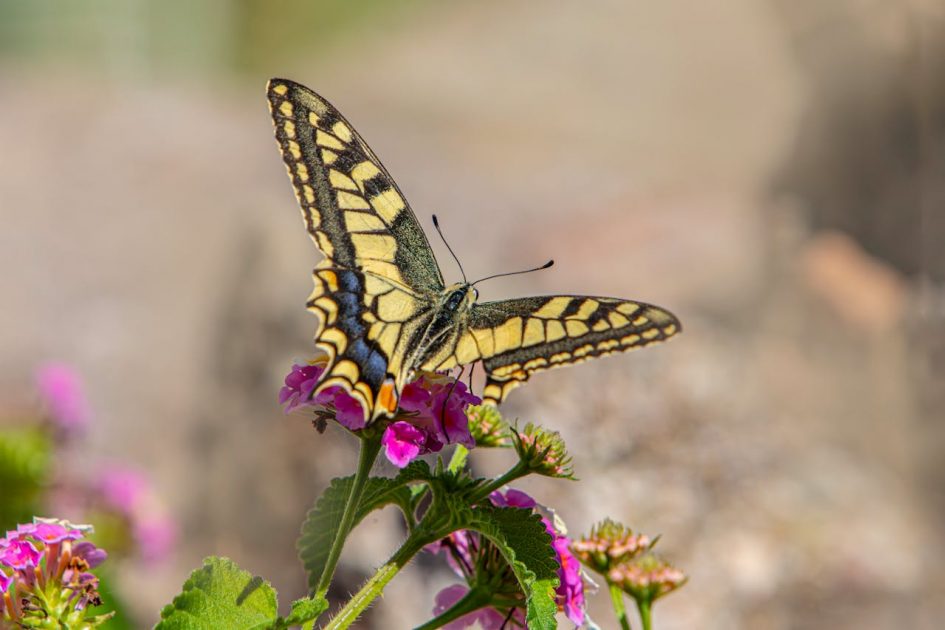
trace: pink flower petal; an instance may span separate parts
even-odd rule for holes
[[[403,468],[421,454],[426,441],[425,433],[408,422],[399,421],[391,424],[385,430],[382,441],[386,456],[396,467]]]

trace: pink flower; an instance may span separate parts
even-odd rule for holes
[[[42,402],[48,412],[51,419],[58,427],[68,432],[80,432],[87,427],[90,417],[90,410],[83,390],[81,378],[73,368],[63,363],[53,362],[41,366],[36,373],[36,386]]]
[[[334,396],[334,403],[336,410],[336,418],[340,424],[353,431],[361,429],[365,427],[366,423],[363,410],[359,402],[351,396],[343,389],[343,388],[335,386],[327,388],[315,398],[320,399],[330,396]]]
[[[481,403],[481,399],[471,393],[463,382],[439,374],[423,373],[419,378],[405,386],[401,398],[400,409],[417,414],[409,420],[415,425],[423,428],[440,443],[458,443],[469,448],[475,447],[475,441],[469,430],[466,410],[467,406]]]
[[[489,499],[496,507],[510,507],[530,509],[537,507],[537,502],[526,493],[515,489],[509,489],[503,492],[497,491],[490,494]]]
[[[361,405],[341,387],[337,386],[328,387],[313,397],[314,392],[327,366],[327,357],[323,356],[307,365],[295,364],[285,379],[285,384],[280,391],[279,400],[287,413],[301,407],[334,406],[336,411],[335,417],[342,425],[351,430],[358,430],[364,427],[366,423]]]
[[[554,538],[553,544],[558,556],[559,567],[558,574],[560,582],[556,591],[559,605],[563,607],[566,617],[579,626],[584,622],[586,605],[584,595],[584,586],[581,574],[581,566],[579,562],[571,552],[569,547],[571,542],[568,537],[555,531],[548,520],[544,519],[547,528]]]
[[[79,530],[65,527],[61,524],[52,522],[46,522],[40,521],[40,522],[17,526],[17,533],[23,536],[28,535],[33,537],[47,545],[61,542],[65,540],[75,540],[83,536]]]
[[[423,452],[427,452],[426,446],[428,434],[408,422],[400,421],[393,423],[386,428],[382,437],[382,443],[387,457],[396,467],[403,468]]]
[[[584,610],[586,605],[584,595],[584,588],[580,564],[570,550],[571,540],[564,534],[556,530],[550,518],[542,516],[542,521],[547,531],[552,538],[552,545],[557,553],[559,585],[556,591],[559,608],[563,610],[568,618],[577,625],[583,624],[585,615]],[[529,509],[538,509],[538,504],[534,499],[524,492],[514,489],[507,489],[505,492],[497,491],[492,493],[489,498],[492,503],[499,507],[511,507]]]
[[[469,392],[465,384],[442,374],[422,373],[418,378],[404,386],[393,422],[385,428],[382,440],[387,458],[396,466],[402,468],[421,455],[440,451],[446,444],[457,443],[470,448],[475,447],[475,441],[470,432],[466,410],[470,404],[479,404],[481,400]],[[285,380],[278,398],[287,413],[301,407],[320,407],[352,432],[362,429],[367,425],[361,404],[341,386],[331,386],[313,396],[327,367],[327,357],[323,355],[308,365],[295,364]]]
[[[92,528],[52,519],[35,519],[32,524],[20,525],[0,541],[0,626],[5,627],[89,627],[100,624],[105,618],[87,618],[84,612],[87,607],[102,604],[97,590],[98,578],[87,571],[105,560],[106,553],[87,541],[74,543]]]
[[[25,571],[39,565],[41,553],[29,540],[21,539],[8,540],[8,545],[0,551],[0,566],[5,566],[18,571]]]

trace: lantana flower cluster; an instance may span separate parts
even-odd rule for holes
[[[438,452],[448,444],[460,444],[468,448],[474,447],[476,443],[470,431],[466,411],[469,406],[481,404],[481,399],[470,392],[464,383],[442,374],[424,372],[418,378],[404,386],[396,414],[386,427],[382,439],[385,455],[396,466],[402,468],[421,455]],[[348,430],[356,432],[366,428],[367,423],[360,403],[341,386],[332,386],[314,394],[327,366],[327,356],[321,356],[308,364],[295,364],[285,380],[278,399],[287,413],[300,407],[312,407],[321,414],[333,418]]]
[[[433,552],[446,551],[448,564],[467,583],[448,586],[439,592],[435,598],[434,615],[441,615],[466,596],[476,584],[489,584],[493,597],[492,603],[444,625],[445,630],[461,630],[478,624],[484,630],[497,630],[513,627],[525,627],[525,602],[516,578],[499,552],[491,543],[475,532],[460,530],[430,548]],[[579,562],[570,550],[571,540],[544,515],[534,499],[521,490],[494,491],[488,499],[496,507],[508,507],[534,510],[542,514],[542,521],[550,536],[557,556],[559,584],[557,590],[557,602],[560,610],[575,624],[582,625],[585,619],[584,579]]]
[[[618,587],[636,601],[638,606],[649,608],[653,601],[682,586],[688,580],[684,573],[653,553],[652,549],[658,540],[643,534],[635,534],[628,526],[606,519],[592,528],[590,535],[572,543],[571,548],[578,559],[589,568],[605,577],[607,583]]]
[[[90,570],[105,561],[106,553],[90,542],[82,540],[91,530],[90,526],[73,525],[65,521],[36,518],[33,523],[19,525],[0,539],[0,620],[19,627],[91,627],[103,623],[112,614],[89,616],[90,608],[101,604],[98,588],[98,579]]]

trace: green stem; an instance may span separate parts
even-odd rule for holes
[[[630,630],[630,625],[626,610],[623,593],[618,585],[611,583],[609,589],[614,610],[622,630]]]
[[[451,459],[448,465],[448,470],[455,473],[463,469],[468,457],[469,450],[461,444],[458,444],[455,449],[451,457]]]
[[[649,601],[639,600],[637,602],[639,612],[641,619],[643,630],[651,630],[651,610]]]
[[[477,610],[489,604],[491,600],[491,595],[487,589],[480,587],[473,587],[457,602],[450,608],[438,616],[427,622],[415,628],[414,630],[433,630],[441,627],[467,614]]]
[[[428,536],[422,536],[414,532],[394,554],[385,565],[379,568],[376,572],[330,621],[324,630],[341,630],[347,628],[356,621],[359,616],[382,592],[385,587],[402,568],[427,544],[431,541]]]
[[[362,438],[358,467],[347,499],[342,517],[334,539],[323,571],[319,579],[314,597],[315,599],[325,597],[341,554],[346,539],[353,525],[367,479],[381,447],[380,436]]]
[[[528,474],[528,467],[523,462],[519,461],[518,463],[505,473],[477,490],[471,497],[471,503],[475,504],[480,502],[490,495],[494,491],[499,489],[515,480]]]

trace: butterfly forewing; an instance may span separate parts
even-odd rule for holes
[[[308,306],[320,316],[320,327],[316,335],[316,345],[329,354],[329,368],[318,389],[340,384],[350,390],[371,417],[395,410],[397,397],[410,366],[403,365],[407,343],[426,319],[433,300],[444,288],[441,275],[423,231],[392,178],[362,138],[332,105],[305,87],[287,80],[270,80],[268,95],[276,136],[309,233],[326,258],[315,269],[315,287]]]
[[[523,383],[535,372],[576,363],[595,357],[631,350],[665,340],[679,332],[681,328],[676,317],[664,309],[643,303],[612,298],[581,296],[548,296],[506,300],[473,305],[468,320],[468,328],[458,336],[450,352],[444,352],[434,359],[438,364],[425,366],[430,369],[445,369],[482,359],[487,376],[483,399],[496,404],[500,403],[513,388]]]

